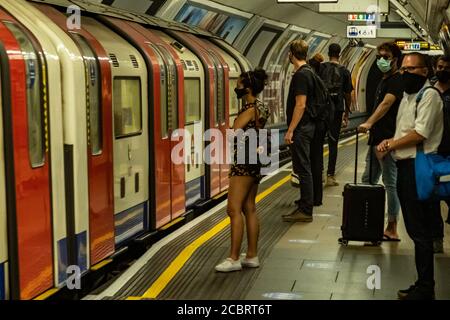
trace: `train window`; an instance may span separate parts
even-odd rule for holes
[[[152,44],[148,44],[150,48],[151,48],[155,51],[159,66],[160,76],[160,103],[161,125],[161,138],[168,138],[168,132],[169,126],[168,122],[167,101],[167,74],[165,64],[162,58],[162,54],[156,46]]]
[[[91,147],[91,151],[92,155],[100,155],[102,152],[102,128],[101,101],[100,97],[101,87],[100,75],[97,57],[96,56],[87,42],[83,37],[77,34],[72,34],[73,37],[78,44],[84,59],[86,76],[86,108],[88,123],[87,122],[88,130],[88,143]]]
[[[186,78],[184,82],[184,92],[185,114],[186,118],[185,120],[186,124],[194,123],[201,120],[201,103],[200,99],[201,95],[200,90],[200,79],[197,78],[193,79]]]
[[[44,99],[42,99],[42,79],[44,75],[40,63],[38,54],[31,41],[23,31],[19,27],[12,23],[4,22],[6,26],[14,35],[17,40],[24,58],[26,75],[26,95],[27,109],[28,131],[28,139],[29,155],[32,168],[44,166],[45,160],[44,115]]]
[[[128,137],[129,136],[138,135],[142,133],[142,111],[141,88],[141,81],[139,77],[115,77],[113,83],[113,93],[114,115],[114,129],[116,138]]]
[[[230,116],[235,116],[238,114],[239,110],[239,106],[240,100],[238,99],[237,98],[235,93],[234,90],[237,86],[238,79],[237,78],[233,78],[231,79],[230,80],[229,89],[229,93],[230,105],[229,110]]]
[[[162,45],[158,45],[157,48],[159,53],[161,57],[165,63],[166,70],[167,84],[166,83],[167,91],[167,116],[169,127],[171,131],[178,129],[178,72],[177,67],[174,61],[170,52]]]
[[[214,62],[217,72],[217,81],[215,81],[216,85],[216,124],[221,123],[225,120],[225,95],[224,88],[225,84],[224,73],[223,67],[220,61],[214,53],[210,52],[211,57]]]

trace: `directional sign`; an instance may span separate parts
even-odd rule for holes
[[[347,38],[376,38],[377,36],[377,26],[348,26],[347,29]]]

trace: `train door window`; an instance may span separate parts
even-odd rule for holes
[[[237,86],[238,78],[234,78],[230,79],[229,89],[230,105],[229,114],[230,112],[230,117],[238,116],[237,115],[239,111],[240,103],[240,101],[235,94],[234,90]]]
[[[201,120],[201,106],[200,95],[201,97],[200,90],[200,78],[185,78],[184,85],[184,98],[186,119],[185,120],[186,124],[191,124],[197,122]]]
[[[141,81],[139,77],[115,77],[113,83],[114,122],[114,127],[116,139],[126,137],[138,135],[142,133],[142,112]]]
[[[222,117],[222,109],[225,104],[224,101],[222,105],[222,97],[225,98],[223,94],[224,83],[223,76],[223,69],[221,65],[216,56],[212,52],[208,52],[209,56],[212,60],[214,64],[214,78],[213,83],[215,84],[214,93],[214,111],[215,115],[214,120],[214,125],[221,123],[224,117]]]
[[[224,89],[225,85],[224,72],[223,67],[220,61],[214,53],[210,51],[210,55],[216,67],[217,73],[216,78],[218,79],[215,81],[216,87],[216,124],[221,123],[225,120],[225,94]]]
[[[161,53],[158,48],[154,45],[148,44],[154,51],[156,55],[160,69],[160,112],[161,116],[160,120],[161,126],[161,138],[167,138],[169,133],[169,120],[168,116],[167,95],[168,90],[167,85],[168,82],[166,66]]]
[[[87,42],[83,37],[77,34],[72,34],[73,37],[78,44],[84,59],[86,78],[86,103],[88,124],[88,143],[91,147],[91,151],[93,155],[100,155],[102,152],[102,123],[100,94],[101,90],[101,86],[100,75],[97,57],[96,56]]]
[[[166,67],[167,83],[167,115],[170,132],[178,128],[178,81],[177,68],[176,64],[168,50],[164,46],[160,45],[157,48],[161,57],[163,60]]]
[[[45,163],[44,112],[45,108],[43,96],[43,86],[41,86],[44,74],[39,58],[38,54],[29,38],[19,27],[12,23],[4,22],[6,27],[11,31],[17,40],[24,58],[26,75],[26,93],[28,132],[28,139],[29,155],[32,168],[42,167]]]

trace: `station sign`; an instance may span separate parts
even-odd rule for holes
[[[347,29],[347,38],[376,38],[377,36],[377,26],[348,26]]]
[[[348,21],[355,22],[364,22],[375,21],[376,19],[376,14],[374,13],[368,14],[370,13],[365,13],[367,14],[349,14],[348,17]]]

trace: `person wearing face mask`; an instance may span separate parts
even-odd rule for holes
[[[434,66],[436,81],[434,86],[441,92],[444,103],[444,130],[443,137],[450,137],[450,56],[439,56],[436,60]],[[443,241],[444,235],[444,225],[442,216],[439,216],[436,222],[436,233],[434,237],[434,253],[443,253],[444,251]],[[450,139],[443,139],[439,147],[438,152],[443,155],[448,156],[450,155]],[[450,210],[449,210],[446,222],[450,224]],[[450,200],[446,200],[446,204],[450,209]]]
[[[230,169],[229,178],[228,199],[227,212],[231,221],[230,225],[231,229],[231,247],[229,257],[215,267],[216,271],[221,272],[225,272],[240,271],[242,267],[255,268],[259,267],[259,260],[257,254],[257,246],[259,234],[259,223],[256,211],[256,196],[258,192],[258,186],[262,178],[261,171],[261,165],[255,164],[239,163],[237,145],[235,145],[234,156],[235,160]],[[268,77],[265,71],[261,69],[257,69],[254,71],[245,72],[239,77],[235,91],[237,99],[243,99],[244,105],[240,111],[238,116],[234,122],[233,130],[248,130],[263,129],[270,115],[269,108],[256,97],[264,90]],[[247,239],[248,245],[247,252],[242,255],[240,253],[244,229],[244,219],[247,230]]]
[[[386,189],[387,197],[387,204],[388,224],[384,233],[384,241],[400,241],[397,230],[398,221],[400,209],[400,204],[397,193],[397,168],[394,160],[390,154],[383,158],[377,157],[376,146],[386,139],[390,138],[394,135],[396,126],[396,120],[400,103],[403,97],[404,88],[402,79],[398,69],[402,54],[398,46],[394,43],[382,43],[378,48],[377,65],[383,76],[376,91],[375,102],[372,115],[366,122],[359,126],[359,132],[370,132],[369,141],[368,140],[369,148],[366,158],[366,165],[362,178],[362,182],[366,184],[377,184],[381,176]]]
[[[434,255],[433,248],[434,222],[440,214],[440,203],[436,201],[422,201],[418,200],[415,171],[415,160],[418,146],[422,145],[425,153],[436,153],[441,143],[444,128],[443,109],[443,102],[439,92],[431,87],[427,77],[429,72],[425,57],[419,53],[412,53],[405,56],[400,71],[406,92],[399,108],[394,137],[381,142],[377,148],[381,158],[392,152],[398,168],[397,189],[406,228],[408,234],[414,243],[416,268],[418,275],[418,281],[407,289],[398,291],[398,297],[403,300],[429,300],[434,299]],[[423,97],[418,99],[419,94]]]

